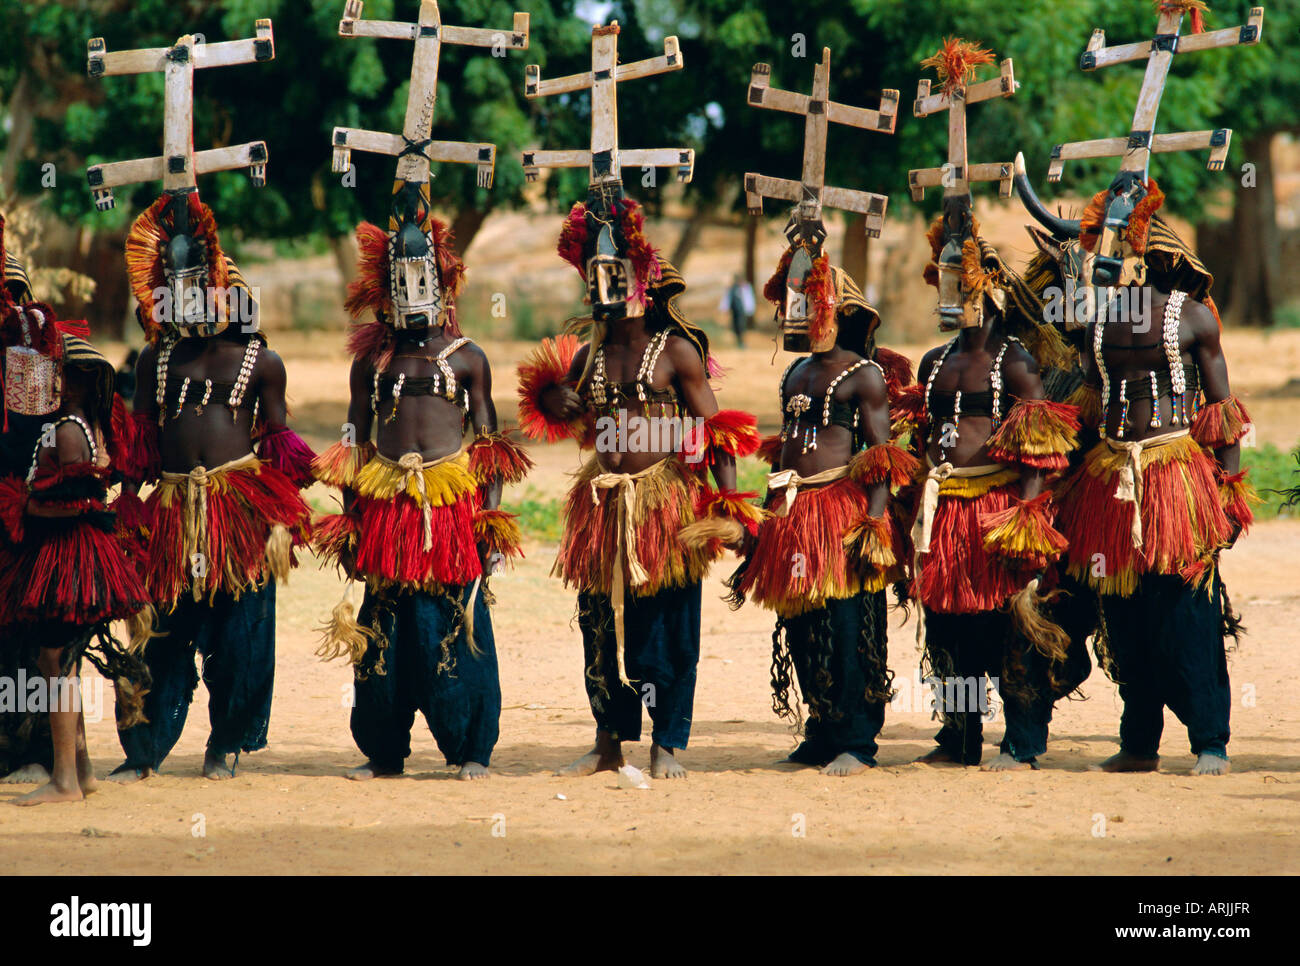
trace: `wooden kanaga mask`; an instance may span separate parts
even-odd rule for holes
[[[443,287],[431,232],[425,228],[431,219],[427,183],[399,182],[393,197],[393,209],[389,235],[389,283],[391,303],[390,322],[395,329],[415,329],[440,324],[444,309]]]

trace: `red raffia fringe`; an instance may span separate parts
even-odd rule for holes
[[[1062,470],[1068,465],[1068,454],[1078,446],[1077,433],[1080,428],[1077,407],[1044,399],[1034,400],[1018,400],[987,443],[988,456],[994,461],[1004,463],[1016,463],[1043,470]]]
[[[678,587],[701,580],[711,560],[705,548],[687,546],[678,538],[681,531],[695,521],[694,509],[704,485],[698,476],[675,458],[667,458],[656,465],[654,470],[636,481],[636,500],[632,513],[637,555],[649,578],[647,583],[633,589],[624,553],[624,582],[630,594],[651,595],[666,587]],[[619,503],[623,498],[619,488],[597,490],[597,503],[593,504],[591,480],[602,472],[594,457],[585,462],[565,500],[563,536],[553,571],[569,588],[603,594],[611,593],[614,561],[622,538]]]
[[[777,306],[785,306],[785,287],[789,269],[795,249],[791,248],[785,251],[778,263],[777,269],[764,285],[763,295],[766,300]]]
[[[125,245],[125,256],[129,284],[139,304],[137,316],[149,342],[154,343],[161,337],[164,328],[153,319],[155,293],[167,289],[161,253],[171,239],[174,228],[168,208],[172,198],[164,194],[152,204],[132,223]],[[201,202],[197,193],[188,195],[189,216],[192,234],[206,245],[209,285],[220,290],[229,287],[229,267],[220,245],[215,218],[210,208]]]
[[[999,607],[1026,584],[1034,568],[1020,566],[990,552],[984,545],[984,529],[980,521],[1010,508],[1019,500],[1019,483],[1008,483],[991,489],[976,497],[940,496],[932,527],[930,552],[920,555],[920,569],[913,579],[913,597],[932,610],[943,613],[978,613]]]
[[[758,458],[774,468],[779,464],[784,443],[779,434],[772,434],[762,438],[756,453]]]
[[[1172,12],[1191,13],[1190,33],[1195,34],[1205,31],[1204,13],[1208,10],[1208,4],[1203,0],[1155,0],[1159,13]]]
[[[277,526],[286,528],[297,542],[308,538],[311,513],[292,480],[268,465],[260,463],[252,467],[213,472],[205,489],[207,498],[207,542],[197,550],[205,556],[207,570],[199,585],[202,593],[210,600],[220,591],[237,597],[277,576],[267,556],[267,544]],[[145,579],[152,602],[171,607],[193,587],[192,562],[184,557],[186,542],[186,481],[163,480],[150,494],[145,507],[153,523],[151,552]],[[289,566],[297,565],[290,552]]]
[[[489,510],[485,509],[479,511],[473,519],[473,530],[476,541],[484,545],[490,558],[495,557],[498,561],[505,562],[514,557],[524,558],[521,546],[522,534],[518,524],[516,515],[499,509]]]
[[[850,476],[864,486],[885,482],[891,487],[903,486],[915,477],[920,467],[919,461],[904,450],[891,444],[878,444],[862,451],[852,458],[849,465]]]
[[[316,481],[312,469],[316,456],[305,441],[297,434],[286,426],[270,427],[260,441],[258,456],[274,469],[284,474],[300,489],[308,487]]]
[[[311,548],[316,555],[337,566],[341,566],[354,561],[360,538],[360,515],[354,511],[320,515],[313,523],[311,534]]]
[[[835,285],[828,255],[824,253],[813,261],[811,269],[804,282],[803,292],[809,309],[810,338],[814,344],[821,343],[829,336],[835,324],[837,306],[835,292]]]
[[[988,514],[979,521],[985,532],[984,549],[1001,556],[1040,569],[1063,552],[1068,544],[1065,538],[1053,525],[1053,511],[1050,491],[1044,491],[1031,500],[1016,500],[1005,510]]]
[[[118,538],[88,520],[69,521],[65,527],[51,532],[38,541],[30,541],[14,549],[0,575],[0,599],[6,600],[11,618],[26,621],[53,621],[75,624],[92,624],[107,620],[131,618],[148,604],[148,598],[139,574],[128,558]]]
[[[914,432],[925,421],[924,402],[924,387],[918,384],[913,384],[905,387],[892,399],[890,404],[891,434],[896,438],[908,432]]]
[[[887,389],[892,402],[904,388],[912,384],[914,377],[913,369],[910,360],[901,353],[883,347],[877,346],[874,351],[874,361],[883,369]]]
[[[431,589],[441,586],[459,586],[471,583],[482,574],[472,525],[479,506],[477,491],[472,491],[453,502],[428,508],[432,518],[432,546],[425,550],[426,525],[424,507],[403,491],[388,500],[357,496],[353,509],[360,517],[360,538],[356,555],[356,573],[370,582],[413,589]]]
[[[507,484],[516,484],[523,481],[534,464],[525,451],[502,433],[482,433],[468,447],[469,469],[482,485],[489,485],[498,479]]]
[[[362,467],[374,457],[376,450],[374,443],[367,441],[348,446],[341,441],[333,444],[313,459],[311,468],[316,479],[328,485],[344,489],[352,487]]]
[[[580,439],[582,434],[576,426],[553,418],[541,406],[541,396],[547,389],[564,383],[579,347],[577,336],[566,334],[553,339],[545,337],[540,344],[518,368],[519,388],[518,387],[520,429],[528,438],[553,443],[565,438]]]
[[[995,58],[991,50],[980,47],[978,42],[968,41],[955,37],[947,37],[937,52],[921,62],[921,66],[933,68],[942,86],[943,92],[950,94],[957,88],[966,84],[975,77],[978,66],[994,63]]]
[[[702,440],[689,422],[683,434],[682,455],[700,457],[691,463],[696,467],[709,467],[715,464],[714,452],[727,453],[735,458],[750,456],[757,452],[761,443],[761,438],[758,433],[756,416],[742,410],[720,410],[704,421]]]
[[[383,322],[375,320],[354,324],[350,327],[346,345],[347,351],[353,358],[367,362],[376,371],[382,372],[387,369],[393,358],[396,343],[393,329]]]
[[[119,467],[125,479],[137,484],[153,482],[158,479],[161,466],[161,458],[159,444],[159,428],[155,419],[144,413],[137,412],[132,415],[133,428],[130,434],[131,445],[126,458]]]
[[[1210,449],[1217,449],[1233,445],[1241,439],[1245,432],[1245,427],[1251,420],[1245,408],[1236,397],[1231,395],[1220,401],[1204,405],[1193,422],[1190,435],[1198,442]]]
[[[1220,498],[1218,465],[1208,451],[1187,436],[1142,453],[1143,477],[1142,497],[1143,549],[1133,547],[1131,531],[1133,504],[1115,500],[1117,476],[1128,456],[1111,450],[1104,441],[1089,451],[1082,464],[1063,484],[1057,494],[1058,526],[1068,542],[1068,572],[1105,594],[1131,595],[1136,589],[1140,574],[1182,574],[1188,581],[1200,576],[1215,550],[1225,544],[1231,529]]]
[[[624,198],[618,215],[625,246],[625,255],[633,264],[635,279],[628,301],[644,301],[650,285],[662,276],[656,249],[650,244],[644,231],[644,214],[640,204],[629,198]],[[586,276],[586,247],[589,236],[586,221],[587,207],[580,202],[573,206],[564,221],[557,246],[557,252],[563,260],[572,265],[585,280]]]
[[[121,395],[114,392],[111,413],[111,419],[108,437],[106,441],[112,466],[120,470],[129,460],[134,448],[134,424]]]
[[[1230,522],[1240,527],[1244,533],[1254,521],[1252,504],[1259,504],[1261,500],[1254,488],[1246,479],[1246,471],[1242,470],[1235,474],[1222,476],[1219,485],[1220,498],[1226,515]]]
[[[855,480],[845,478],[825,486],[800,489],[787,516],[767,515],[760,528],[758,540],[738,589],[740,594],[783,616],[793,616],[824,607],[827,600],[851,597],[862,591],[861,577],[851,565],[844,543],[847,534],[869,517],[869,496]],[[784,498],[784,492],[769,493],[769,505]]]
[[[0,477],[0,525],[13,543],[22,542],[24,529],[23,520],[27,497],[27,490],[21,479],[15,476]]]

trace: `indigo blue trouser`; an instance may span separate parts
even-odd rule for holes
[[[663,748],[675,750],[687,747],[692,722],[694,693],[700,649],[701,584],[697,582],[678,588],[667,588],[648,596],[627,595],[625,615],[625,666],[631,686],[620,684],[617,667],[617,645],[611,600],[607,595],[579,594],[579,622],[584,644],[587,694],[598,729],[621,741],[640,741],[643,706],[652,720],[652,740]]]
[[[982,756],[982,720],[979,702],[984,696],[989,677],[997,677],[1006,728],[999,749],[1021,762],[1031,762],[1046,751],[1053,702],[1047,677],[1048,659],[1015,632],[1009,612],[987,611],[971,614],[938,613],[925,608],[926,644],[933,673],[940,678],[939,710],[944,724],[934,738],[941,748],[966,765],[978,764]],[[1023,681],[1006,682],[1006,656],[1013,647],[1021,658]]]
[[[1222,583],[1217,573],[1197,590],[1176,575],[1148,575],[1141,577],[1137,591],[1130,597],[1102,596],[1106,629],[1123,707],[1120,726],[1120,749],[1138,757],[1151,758],[1157,756],[1164,723],[1164,707],[1171,709],[1187,729],[1193,754],[1206,753],[1227,758],[1231,696],[1222,624]]]
[[[501,698],[496,651],[490,612],[481,589],[474,602],[474,640],[480,653],[473,654],[458,610],[449,598],[420,591],[387,591],[378,595],[368,589],[357,620],[366,628],[377,622],[388,644],[382,650],[372,642],[355,675],[356,700],[351,713],[351,731],[358,748],[372,762],[387,770],[400,771],[411,753],[410,736],[417,710],[423,715],[448,765],[459,766],[471,761],[488,767],[499,733]],[[471,587],[454,588],[461,607],[466,605]],[[444,653],[442,641],[454,629],[458,632]]]
[[[202,656],[202,679],[208,692],[210,731],[207,747],[209,754],[222,756],[258,750],[266,746],[274,683],[276,589],[272,580],[259,590],[244,592],[237,601],[232,595],[219,592],[212,603],[183,598],[172,613],[157,616],[154,630],[161,635],[147,642],[144,658],[153,682],[143,704],[147,722],[118,733],[127,760],[119,769],[159,768],[180,738],[199,677],[195,662],[195,652]]]
[[[884,724],[886,702],[866,698],[869,671],[859,650],[863,645],[878,648],[880,660],[885,660],[886,602],[883,591],[827,601],[826,607],[785,621],[786,636],[802,695],[811,708],[804,727],[804,740],[790,756],[793,761],[823,766],[845,752],[866,764],[875,766],[878,747],[876,739]],[[830,709],[824,713],[813,712],[814,705]]]

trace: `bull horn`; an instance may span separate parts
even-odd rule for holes
[[[1022,202],[1029,213],[1058,239],[1062,240],[1078,238],[1081,232],[1081,219],[1065,219],[1051,213],[1037,196],[1029,180],[1022,152],[1018,152],[1014,164],[1014,184]]]

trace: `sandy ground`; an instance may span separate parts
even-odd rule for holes
[[[360,760],[347,731],[349,670],[314,659],[315,628],[342,593],[338,577],[308,562],[280,592],[277,685],[270,749],[244,758],[237,778],[217,784],[198,777],[206,729],[206,695],[198,689],[188,729],[160,776],[130,787],[107,786],[83,803],[27,810],[1,806],[25,788],[0,785],[0,869],[17,873],[791,873],[1141,873],[1222,874],[1300,872],[1300,708],[1293,690],[1296,647],[1300,644],[1299,520],[1262,523],[1224,559],[1225,578],[1250,632],[1229,662],[1233,685],[1233,774],[1225,779],[1192,778],[1185,730],[1168,714],[1161,774],[1118,777],[1088,770],[1114,750],[1120,704],[1113,686],[1095,670],[1083,700],[1060,705],[1041,772],[1006,774],[908,764],[929,747],[936,725],[918,702],[891,709],[881,739],[880,768],[844,781],[776,765],[795,740],[769,706],[770,614],[750,607],[733,616],[720,600],[724,561],[706,586],[694,733],[682,760],[692,771],[684,782],[653,782],[650,791],[620,791],[609,774],[579,780],[555,778],[551,772],[588,749],[594,729],[582,690],[580,638],[571,620],[573,601],[548,574],[554,548],[534,543],[515,573],[493,579],[505,709],[490,781],[456,783],[418,719],[406,778],[355,784],[342,775]],[[1261,440],[1292,446],[1299,432],[1292,399],[1271,396],[1300,368],[1300,334],[1228,334],[1236,386],[1250,395]],[[332,344],[318,338],[277,343],[288,358],[298,423],[323,445],[342,420],[346,365]],[[765,423],[775,421],[770,349],[720,352],[731,370],[723,404],[756,409]],[[536,451],[540,467],[528,485],[558,492],[576,459],[572,446]],[[911,678],[918,664],[914,625],[891,624],[891,664],[901,680]],[[110,713],[88,725],[91,751],[103,775],[121,760]],[[513,414],[511,367],[527,347],[492,346],[502,416]],[[648,743],[629,749],[632,764],[648,767]],[[999,740],[1001,723],[986,727],[986,743]]]

